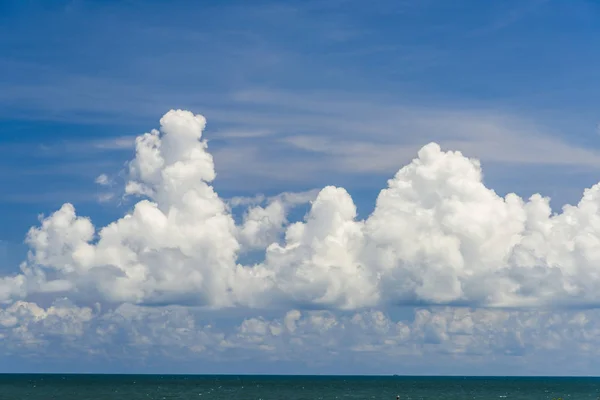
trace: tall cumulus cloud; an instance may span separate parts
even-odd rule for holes
[[[474,307],[507,307],[576,306],[595,307],[600,305],[600,213],[600,185],[586,190],[577,206],[565,206],[561,212],[553,215],[548,198],[538,195],[523,199],[513,193],[503,197],[484,185],[480,163],[455,151],[444,151],[434,142],[423,147],[411,163],[401,168],[379,194],[373,213],[361,221],[352,198],[344,188],[327,186],[313,196],[276,196],[265,204],[249,206],[242,221],[236,223],[229,204],[217,194],[211,184],[216,177],[214,162],[203,136],[205,118],[187,111],[171,110],[160,119],[160,128],[137,137],[135,158],[129,163],[125,194],[140,198],[128,214],[104,227],[95,227],[90,219],[79,215],[72,204],[66,204],[29,231],[26,241],[31,250],[18,275],[0,278],[0,301],[7,304],[41,298],[68,298],[76,304],[87,305],[94,303],[152,305],[184,304],[212,308],[237,307],[310,307],[333,309],[354,309],[400,305],[468,305]],[[288,222],[288,210],[297,203],[311,200],[310,209],[302,221]],[[250,266],[241,262],[240,253],[258,250],[264,252],[264,260]]]

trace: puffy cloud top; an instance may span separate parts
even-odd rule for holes
[[[125,194],[142,197],[128,214],[104,227],[96,228],[89,219],[77,215],[73,205],[67,203],[28,232],[27,241],[31,250],[21,274],[0,279],[0,300],[8,303],[39,295],[65,297],[83,303],[187,304],[211,307],[272,307],[287,305],[350,309],[383,305],[416,304],[462,305],[499,307],[560,306],[599,306],[600,296],[594,288],[600,284],[600,197],[598,185],[586,190],[578,206],[565,206],[561,214],[552,215],[548,199],[536,194],[526,201],[512,193],[503,198],[484,185],[480,163],[453,151],[444,151],[434,142],[423,147],[412,162],[400,169],[380,193],[373,213],[364,220],[357,219],[356,204],[344,188],[327,186],[316,195],[276,196],[263,206],[250,206],[242,223],[236,224],[229,206],[210,186],[216,175],[213,161],[202,135],[207,120],[188,111],[170,111],[160,119],[160,129],[137,137],[135,157],[129,164]],[[311,200],[311,208],[303,221],[288,223],[287,213],[294,204]],[[240,264],[240,254],[249,249],[264,251],[264,260],[254,265]],[[297,318],[289,314],[283,324],[292,331]]]

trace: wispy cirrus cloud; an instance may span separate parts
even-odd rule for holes
[[[260,106],[269,111],[244,111],[227,113],[227,122],[223,113],[214,110],[211,114],[217,121],[235,126],[245,125],[255,129],[264,129],[275,133],[267,139],[248,143],[228,141],[227,148],[218,148],[215,152],[218,165],[226,171],[237,169],[236,164],[253,164],[256,168],[245,173],[276,170],[280,161],[276,156],[286,151],[287,172],[292,180],[292,175],[301,176],[305,166],[309,171],[318,170],[341,174],[361,173],[370,174],[391,174],[399,163],[407,162],[423,142],[435,141],[448,148],[456,148],[471,156],[476,156],[486,163],[528,166],[551,165],[592,170],[600,169],[600,152],[593,148],[583,148],[563,139],[563,133],[527,117],[485,108],[472,108],[424,106],[396,103],[389,99],[352,99],[342,93],[294,93],[262,90],[235,93],[232,99],[249,107]],[[244,161],[234,160],[237,146]],[[254,142],[267,145],[252,147]],[[295,158],[301,163],[294,165]]]
[[[357,96],[342,91],[298,92],[261,89],[237,91],[221,94],[221,101],[210,107],[196,106],[209,120],[206,136],[216,161],[220,187],[226,189],[269,191],[282,184],[288,184],[287,190],[303,190],[314,186],[338,182],[346,184],[353,175],[388,177],[402,164],[408,162],[422,144],[435,140],[445,148],[459,149],[469,156],[477,156],[494,171],[492,164],[520,166],[525,169],[541,166],[563,166],[563,172],[570,170],[595,171],[600,168],[600,152],[593,146],[584,147],[564,139],[565,133],[541,120],[512,112],[484,107],[412,104],[392,97],[373,94]],[[101,173],[116,174],[133,150],[134,136],[108,136],[108,137],[45,143],[40,146],[39,156],[61,157],[63,163],[86,154],[114,151],[114,163],[101,169],[95,168],[91,180]],[[356,185],[369,185],[368,181],[354,181]],[[25,153],[30,147],[24,146]]]

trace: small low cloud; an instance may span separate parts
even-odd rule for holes
[[[102,150],[133,150],[135,146],[135,137],[122,136],[122,137],[110,138],[106,139],[95,140],[90,143],[94,148]]]
[[[105,203],[109,202],[115,198],[115,197],[114,193],[102,193],[97,196],[98,203]]]
[[[100,185],[105,186],[109,185],[110,183],[110,181],[107,175],[105,174],[101,174],[96,178],[95,182]]]

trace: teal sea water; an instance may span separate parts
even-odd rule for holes
[[[600,395],[600,378],[492,378],[470,377],[391,377],[271,376],[184,376],[132,375],[55,375],[5,374],[0,376],[0,400],[43,399],[77,400],[100,399],[110,400],[161,399],[233,399],[256,400],[283,399],[287,400],[340,399],[384,399],[395,400],[397,393],[404,399],[442,399],[446,400],[471,399],[502,399],[537,400],[561,397],[565,400],[598,399]]]

